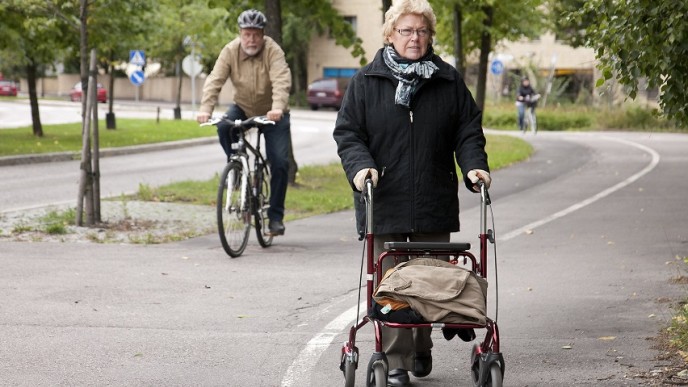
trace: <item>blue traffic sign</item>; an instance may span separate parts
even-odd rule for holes
[[[144,82],[145,78],[143,71],[139,70],[135,70],[137,71],[133,71],[130,75],[129,78],[132,84],[136,85],[134,86],[139,86]]]
[[[145,55],[144,51],[142,50],[130,50],[130,56],[129,63],[139,66],[143,66],[146,64]]]
[[[491,69],[491,73],[495,75],[499,75],[503,72],[504,68],[504,66],[503,62],[497,59],[496,59],[492,61],[490,69]]]

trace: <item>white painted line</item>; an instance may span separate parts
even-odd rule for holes
[[[360,305],[352,307],[327,324],[323,330],[317,334],[310,340],[292,363],[282,380],[281,387],[302,386],[310,385],[311,370],[315,368],[319,359],[324,351],[329,347],[336,336],[342,333],[343,330],[350,327],[352,323],[356,318],[357,309],[366,310],[365,302]]]
[[[498,240],[504,241],[512,239],[523,234],[527,231],[544,225],[557,219],[561,218],[589,205],[625,187],[634,182],[654,169],[659,162],[660,158],[659,154],[652,149],[643,145],[629,141],[610,137],[604,137],[605,139],[620,142],[640,149],[650,154],[653,158],[648,165],[640,171],[619,183],[609,188],[602,191],[595,195],[556,213],[507,233],[502,236],[498,236]]]

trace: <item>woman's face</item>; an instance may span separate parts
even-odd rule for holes
[[[391,36],[388,37],[388,42],[392,44],[401,57],[410,60],[417,60],[424,56],[427,52],[431,37],[431,33],[428,24],[423,16],[419,14],[405,14],[399,17],[393,30]]]

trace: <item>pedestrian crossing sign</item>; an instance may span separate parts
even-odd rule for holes
[[[145,55],[143,50],[130,50],[130,57],[129,62],[134,65],[140,66],[144,66],[146,62],[145,59]]]

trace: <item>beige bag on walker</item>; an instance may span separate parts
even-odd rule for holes
[[[387,272],[377,288],[373,297],[377,301],[384,302],[384,298],[390,298],[406,303],[423,317],[427,322],[436,322],[466,324],[486,324],[486,308],[487,282],[484,278],[477,276],[474,272],[439,259],[431,258],[416,258],[400,264]]]

